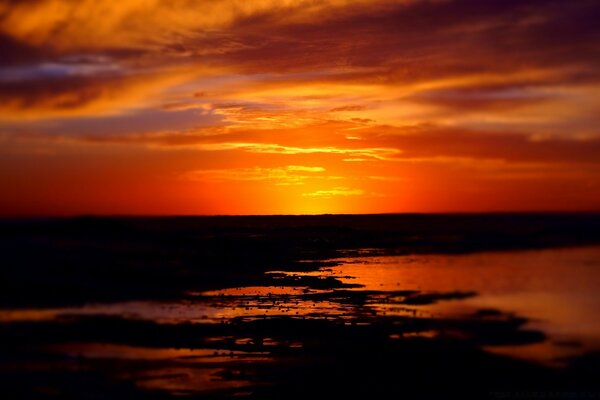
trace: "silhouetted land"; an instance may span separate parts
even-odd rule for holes
[[[312,271],[336,263],[332,259],[357,255],[448,254],[600,244],[600,214],[537,214],[431,215],[355,215],[230,217],[96,218],[5,220],[0,222],[0,300],[1,312],[64,310],[49,318],[0,319],[0,383],[4,398],[170,398],[177,395],[198,398],[220,398],[232,395],[259,399],[278,398],[389,398],[428,399],[451,398],[495,399],[530,398],[600,398],[600,357],[596,352],[564,361],[564,368],[553,368],[484,352],[481,345],[523,345],[547,341],[546,333],[526,327],[526,317],[488,308],[459,319],[440,316],[385,315],[372,309],[375,301],[401,309],[476,296],[469,290],[445,293],[420,292],[399,287],[396,291],[360,290],[361,283],[349,284],[335,278],[306,275],[264,274],[268,271]],[[69,312],[87,304],[133,302],[185,302],[185,306],[215,309],[240,309],[246,313],[225,318],[171,322],[120,313],[109,315]],[[225,296],[210,293],[224,288],[277,287],[305,289],[283,294]],[[331,316],[318,312],[299,314],[289,304],[326,304],[334,311]],[[176,356],[164,356],[160,349],[174,349]],[[267,316],[261,313],[266,309],[283,311]]]

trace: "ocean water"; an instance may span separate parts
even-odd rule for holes
[[[0,315],[3,359],[0,363],[10,395],[37,398],[50,394],[84,396],[92,392],[119,398],[153,395],[168,396],[277,398],[282,395],[305,395],[307,388],[324,384],[310,372],[327,364],[344,381],[357,376],[370,384],[347,392],[415,393],[415,387],[398,388],[393,377],[400,371],[416,382],[427,377],[452,390],[462,373],[485,377],[466,396],[476,397],[514,381],[517,389],[529,388],[529,381],[520,381],[524,367],[534,389],[555,373],[568,389],[595,388],[585,373],[596,369],[594,355],[600,352],[600,249],[589,216],[512,216],[506,221],[502,216],[458,217],[443,216],[397,217],[392,223],[379,217],[265,218],[152,220],[56,220],[5,225],[3,246],[10,264],[2,268],[6,285]],[[442,365],[439,359],[464,358],[466,367],[453,372],[434,370]],[[408,360],[410,366],[423,360],[426,373],[397,363]],[[500,381],[489,380],[501,371],[509,378]],[[333,378],[325,383],[340,391]],[[585,368],[571,371],[585,359]]]

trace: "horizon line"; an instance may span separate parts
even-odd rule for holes
[[[107,214],[100,213],[62,214],[20,215],[0,215],[0,220],[53,219],[72,219],[95,218],[204,218],[253,217],[312,217],[335,216],[369,216],[402,215],[406,216],[413,215],[447,216],[452,215],[462,215],[466,216],[471,215],[532,215],[536,214],[541,215],[547,215],[551,214],[555,215],[592,214],[600,214],[600,209],[594,210],[503,210],[481,211],[445,211],[423,212],[392,212],[370,213],[344,213],[288,214],[178,214]]]

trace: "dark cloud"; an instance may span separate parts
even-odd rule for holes
[[[0,33],[0,68],[24,64],[29,64],[43,61],[49,58],[49,56],[43,48],[35,47],[22,43],[8,35]],[[0,69],[0,75],[2,70]]]
[[[572,1],[512,0],[500,1],[457,0],[440,2],[418,2],[407,4],[366,5],[350,7],[341,12],[304,22],[286,22],[282,9],[238,21],[230,30],[245,45],[241,49],[223,54],[221,60],[243,66],[250,71],[287,71],[349,66],[358,67],[377,67],[387,72],[387,79],[394,81],[424,80],[438,77],[486,72],[498,72],[503,73],[525,69],[576,66],[591,75],[599,61],[600,26],[594,22],[600,19],[600,5],[597,1],[576,0]]]
[[[324,13],[312,14],[308,11],[313,6],[309,1],[294,8],[276,7],[238,16],[229,24],[210,30],[173,26],[174,34],[166,37],[157,31],[157,43],[150,47],[133,43],[118,47],[90,48],[88,52],[99,52],[132,63],[177,63],[183,60],[240,67],[249,72],[275,72],[324,69],[339,66],[386,68],[392,79],[427,79],[433,76],[474,73],[484,71],[507,71],[522,68],[577,65],[592,72],[600,59],[600,3],[594,0],[453,0],[449,1],[419,1],[406,3],[389,1],[360,2],[343,7],[324,9]],[[22,62],[46,54],[50,43],[36,46],[23,44],[5,34],[0,40],[4,64]],[[64,55],[82,53],[82,49],[54,49]],[[185,6],[197,12],[192,4],[184,2]],[[72,25],[68,20],[61,23]],[[55,28],[59,33],[61,25]]]
[[[488,110],[499,111],[515,109],[528,106],[536,105],[553,100],[559,99],[561,95],[557,93],[553,94],[543,90],[537,90],[536,86],[522,85],[496,85],[472,86],[460,88],[443,89],[423,91],[406,98],[415,102],[430,104],[459,111],[468,112],[476,110]]]
[[[394,127],[386,130],[377,138],[373,139],[377,144],[396,148],[402,151],[400,158],[414,158],[453,157],[479,159],[494,159],[512,162],[571,163],[600,163],[600,137],[592,138],[585,140],[573,140],[555,137],[536,140],[526,135],[517,133],[504,133],[430,127],[418,127],[403,134],[396,133]]]
[[[0,109],[6,113],[23,111],[43,114],[48,111],[62,111],[77,110],[90,105],[113,93],[118,93],[128,81],[123,77],[71,76],[65,76],[55,78],[4,82],[0,83]]]
[[[361,105],[345,105],[347,106],[342,106],[333,108],[329,111],[332,112],[336,112],[355,111],[361,111],[366,109],[366,107]]]
[[[20,79],[0,79],[0,118],[12,120],[22,117],[49,118],[83,116],[99,116],[112,113],[120,113],[140,107],[149,96],[183,80],[188,79],[185,70],[180,77],[181,70],[145,71],[137,73],[97,69],[92,68],[87,73],[85,69],[76,73],[65,72],[61,65],[56,71],[51,69],[42,73],[37,69],[21,69]]]

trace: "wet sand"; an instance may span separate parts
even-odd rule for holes
[[[1,247],[7,261],[2,268],[0,320],[0,383],[7,398],[168,398],[180,396],[195,398],[395,398],[435,399],[440,398],[600,398],[600,388],[596,378],[600,365],[600,295],[600,216],[596,214],[490,214],[486,215],[437,215],[166,218],[94,218],[4,221],[0,223]]]

